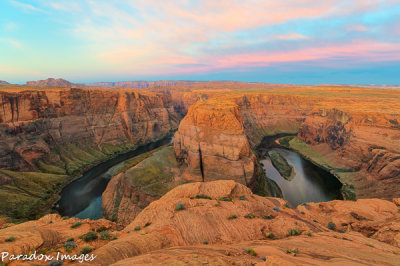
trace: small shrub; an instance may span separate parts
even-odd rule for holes
[[[333,222],[329,222],[328,224],[328,228],[331,230],[335,231],[336,230],[336,226]]]
[[[370,247],[374,247],[373,243],[368,243],[369,248]]]
[[[185,208],[183,204],[182,203],[178,203],[176,206],[175,210],[180,211],[181,210],[185,210]]]
[[[260,258],[264,261],[265,261],[268,259],[264,256]]]
[[[204,241],[203,244],[208,245],[208,241]]]
[[[92,250],[92,248],[88,246],[86,247],[85,247],[81,250],[81,254],[87,254],[91,252]]]
[[[66,248],[70,247],[75,248],[76,248],[77,245],[76,244],[74,241],[67,241],[64,246]]]
[[[71,226],[72,230],[74,228],[76,228],[82,225],[82,223],[80,222],[76,222],[72,224]]]
[[[274,208],[273,206],[273,210],[277,212],[281,211],[280,210],[279,208],[275,206]]]
[[[269,233],[266,233],[265,237],[266,235],[266,238],[273,239],[275,238],[275,235],[271,232],[267,232]]]
[[[235,214],[233,214],[229,216],[228,219],[236,219],[237,217],[237,215]]]
[[[251,214],[249,214],[245,216],[245,218],[252,219],[256,218],[255,217],[255,215]]]
[[[67,239],[67,242],[72,241],[74,241],[74,239],[75,238],[71,237]]]
[[[289,249],[285,252],[288,254],[294,254],[294,255],[298,254],[298,249],[296,248],[294,249]]]
[[[291,229],[288,234],[288,236],[295,236],[300,235],[300,231],[299,233],[298,229],[294,228],[295,229]]]
[[[310,238],[312,235],[312,233],[310,232],[307,234]]]
[[[245,196],[241,196],[240,195],[239,200],[245,200]]]
[[[10,237],[6,239],[5,238],[5,242],[13,242],[17,239],[13,236]]]
[[[206,195],[202,194],[198,194],[198,196],[197,194],[195,198],[198,199],[207,199],[211,200],[212,198]]]
[[[99,237],[98,236],[96,233],[92,232],[88,232],[87,234],[82,237],[83,240],[87,242],[95,240]]]
[[[318,221],[314,219],[313,221],[316,223],[320,223]]]
[[[289,204],[287,203],[285,203],[284,206],[286,208],[290,208]]]
[[[136,226],[134,229],[136,231],[138,231],[142,228],[140,226]]]
[[[254,249],[250,248],[248,251],[249,254],[253,256],[257,256],[258,255],[256,251]]]
[[[147,223],[143,226],[146,227],[147,227],[151,225],[153,223],[149,222],[145,222]]]
[[[118,237],[117,235],[112,235],[111,240],[115,240],[119,238]]]
[[[341,229],[340,228],[337,232],[341,233],[345,233],[345,231]]]
[[[229,197],[223,197],[221,198],[216,198],[217,202],[220,201],[230,202],[233,200]]]
[[[70,218],[68,216],[64,216],[63,215],[62,220],[66,220]]]
[[[272,219],[275,217],[272,215],[266,215],[262,218],[265,219]]]
[[[111,236],[110,235],[108,231],[106,230],[101,232],[100,233],[100,239],[103,240],[109,240]]]

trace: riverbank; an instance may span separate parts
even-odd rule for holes
[[[335,176],[338,181],[342,183],[342,195],[345,200],[356,200],[357,196],[355,192],[355,188],[353,184],[349,183],[349,178],[346,176],[347,174],[356,173],[357,171],[349,169],[340,168],[339,166],[335,166],[316,151],[312,150],[310,146],[305,143],[294,136],[285,136],[277,139],[279,144],[287,149],[292,150],[298,153],[304,159]]]
[[[53,207],[60,198],[59,195],[66,186],[80,178],[92,168],[109,160],[136,150],[141,146],[146,144],[139,145],[131,143],[123,145],[105,145],[103,150],[96,149],[87,145],[80,147],[74,145],[67,149],[67,147],[60,147],[53,151],[59,160],[56,160],[54,165],[47,165],[47,172],[43,168],[37,172],[20,172],[5,170],[0,170],[0,184],[2,184],[0,191],[0,217],[6,218],[8,222],[19,223],[29,220],[36,219],[51,212]],[[68,169],[75,169],[69,174],[54,173],[55,169],[59,169],[63,165],[66,173]],[[165,138],[169,138],[173,136],[174,130],[152,141],[156,141]]]
[[[126,153],[117,156],[97,165],[75,180],[63,188],[60,194],[61,197],[54,209],[61,214],[67,216],[74,216],[83,211],[88,207],[99,208],[100,211],[95,211],[96,214],[101,213],[101,197],[109,181],[115,176],[129,168],[134,166],[149,157],[160,147],[170,142],[172,135],[171,133],[162,138],[139,146],[135,149]],[[92,201],[98,199],[100,200],[100,204],[93,205]],[[85,218],[101,218],[102,215],[96,215],[94,216]]]

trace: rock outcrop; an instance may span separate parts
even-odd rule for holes
[[[108,219],[116,222],[125,226],[132,222],[139,213],[152,202],[156,200],[183,181],[180,175],[180,171],[179,166],[174,156],[173,147],[168,145],[157,150],[137,164],[125,171],[112,178],[102,196],[102,202],[103,216]]]
[[[235,263],[266,263],[281,265],[313,264],[318,265],[334,262],[344,264],[397,265],[400,254],[399,230],[400,218],[396,199],[392,202],[376,199],[349,201],[336,201],[303,205],[299,206],[295,209],[289,208],[284,200],[276,198],[266,198],[255,195],[245,186],[230,180],[220,180],[211,182],[185,184],[175,188],[145,208],[127,227],[120,232],[114,223],[104,220],[92,221],[73,218],[63,219],[57,215],[48,215],[39,220],[16,225],[9,224],[9,227],[0,230],[0,241],[14,236],[13,242],[0,242],[0,250],[12,253],[46,252],[47,255],[56,255],[56,248],[64,254],[71,254],[67,252],[65,246],[68,239],[73,238],[76,245],[72,250],[72,254],[77,254],[83,248],[89,246],[93,249],[94,261],[83,265],[123,265],[149,264],[160,265],[181,263],[194,264],[206,263],[210,264],[231,265]],[[80,237],[90,232],[97,234],[105,229],[102,239],[84,241]],[[11,266],[20,264],[11,261]],[[32,265],[41,261],[31,261]],[[82,265],[77,261],[71,264]]]
[[[11,84],[5,81],[0,80],[0,85],[8,85]]]
[[[140,92],[129,90],[121,90],[117,91],[107,90],[72,89],[20,89],[12,91],[8,90],[0,91],[1,102],[0,113],[0,148],[0,168],[4,168],[16,170],[35,170],[34,161],[49,153],[52,148],[68,143],[90,144],[100,148],[106,144],[112,144],[131,143],[136,144],[146,142],[163,135],[176,128],[179,120],[179,115],[175,112],[168,95]]]
[[[300,153],[305,157],[335,174],[348,188],[353,187],[357,196],[361,198],[376,197],[389,199],[395,196],[400,187],[400,120],[400,106],[398,99],[400,92],[395,90],[381,90],[338,87],[316,87],[292,89],[261,90],[248,92],[244,90],[218,91],[210,91],[197,103],[191,107],[176,134],[175,150],[177,157],[187,165],[187,173],[199,180],[201,174],[199,153],[205,149],[206,159],[213,155],[214,160],[208,159],[207,164],[202,163],[206,177],[218,179],[222,172],[226,173],[225,178],[231,178],[245,184],[244,179],[251,177],[251,164],[252,152],[264,137],[282,133],[297,134],[297,143],[289,147]],[[236,130],[232,133],[223,128],[224,121],[231,121],[232,125],[226,126]],[[245,155],[231,157],[229,151],[234,149],[237,155],[243,149]]]

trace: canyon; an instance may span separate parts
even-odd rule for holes
[[[0,116],[0,181],[2,185],[0,189],[0,211],[1,215],[18,218],[35,218],[47,204],[52,202],[57,196],[57,191],[86,169],[91,166],[114,156],[119,153],[125,152],[139,145],[161,137],[176,129],[181,115],[175,111],[169,96],[150,92],[140,92],[133,90],[82,89],[72,88],[30,88],[17,86],[0,90],[1,101]]]
[[[17,240],[12,243],[0,242],[0,250],[26,253],[45,248],[51,255],[57,247],[62,249],[67,238],[74,237],[79,250],[87,245],[80,237],[92,230],[98,233],[107,230],[117,240],[101,239],[90,242],[99,265],[163,264],[181,261],[227,265],[234,263],[255,263],[284,264],[314,263],[320,265],[331,262],[397,265],[400,243],[399,228],[400,152],[400,90],[331,86],[306,86],[232,82],[178,82],[99,84],[90,88],[76,88],[9,86],[0,89],[1,98],[0,119],[0,194],[1,204],[0,236],[6,239],[12,236]],[[296,152],[305,159],[333,175],[341,182],[344,201],[301,204],[295,208],[282,198],[281,190],[262,168],[259,148],[266,136],[276,136],[277,144]],[[125,166],[112,177],[102,197],[103,216],[109,220],[83,220],[51,214],[38,218],[49,212],[49,204],[54,203],[60,190],[90,167],[119,154],[175,132],[174,142],[128,160]],[[39,219],[19,224],[24,218]],[[347,246],[346,250],[337,250],[336,246]],[[70,228],[73,223],[82,223],[76,228]],[[26,210],[33,207],[34,213]]]

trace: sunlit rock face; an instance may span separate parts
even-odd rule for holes
[[[175,136],[175,150],[177,158],[187,165],[186,174],[196,180],[201,180],[201,164],[205,179],[232,179],[243,184],[251,184],[256,180],[252,152],[265,136],[283,133],[296,134],[299,141],[294,149],[303,155],[332,171],[345,183],[355,184],[357,196],[362,198],[375,197],[390,199],[395,196],[400,186],[400,104],[396,100],[400,92],[393,90],[383,91],[379,90],[346,88],[312,87],[299,89],[253,92],[208,92],[207,96],[192,106],[183,120]]]
[[[125,143],[136,144],[147,142],[165,134],[177,127],[180,116],[175,110],[168,95],[163,94],[140,92],[130,89],[121,90],[101,89],[67,89],[49,88],[39,89],[24,89],[0,90],[0,168],[4,168],[16,170],[35,170],[35,161],[50,153],[51,148],[70,143],[92,146],[101,150],[105,144],[117,145]]]

